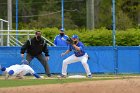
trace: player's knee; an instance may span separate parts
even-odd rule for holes
[[[63,59],[63,64],[68,64],[68,61],[64,60]]]
[[[83,61],[82,64],[85,65],[88,63],[85,61]]]
[[[9,75],[13,75],[14,73],[13,69],[12,71],[11,69],[8,73]]]

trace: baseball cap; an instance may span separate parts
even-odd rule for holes
[[[64,28],[61,28],[60,31],[64,31]]]
[[[73,35],[72,38],[78,39],[78,35]]]

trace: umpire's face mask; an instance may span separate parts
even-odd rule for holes
[[[39,42],[41,40],[41,36],[36,36],[36,38]]]
[[[41,40],[41,32],[36,32],[36,40],[39,41]]]

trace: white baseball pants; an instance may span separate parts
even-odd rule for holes
[[[91,75],[90,68],[89,70],[89,65],[87,63],[88,57],[87,52],[85,55],[80,57],[76,57],[75,54],[74,54],[70,56],[64,60],[63,59],[62,72],[63,75],[67,75],[67,68],[68,64],[74,63],[80,61],[81,61],[82,64],[87,74],[87,75]]]

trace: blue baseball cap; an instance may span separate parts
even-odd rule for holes
[[[75,38],[73,39],[78,39],[78,35],[74,35],[73,34],[72,39]]]
[[[64,28],[61,28],[60,31],[64,31]]]

